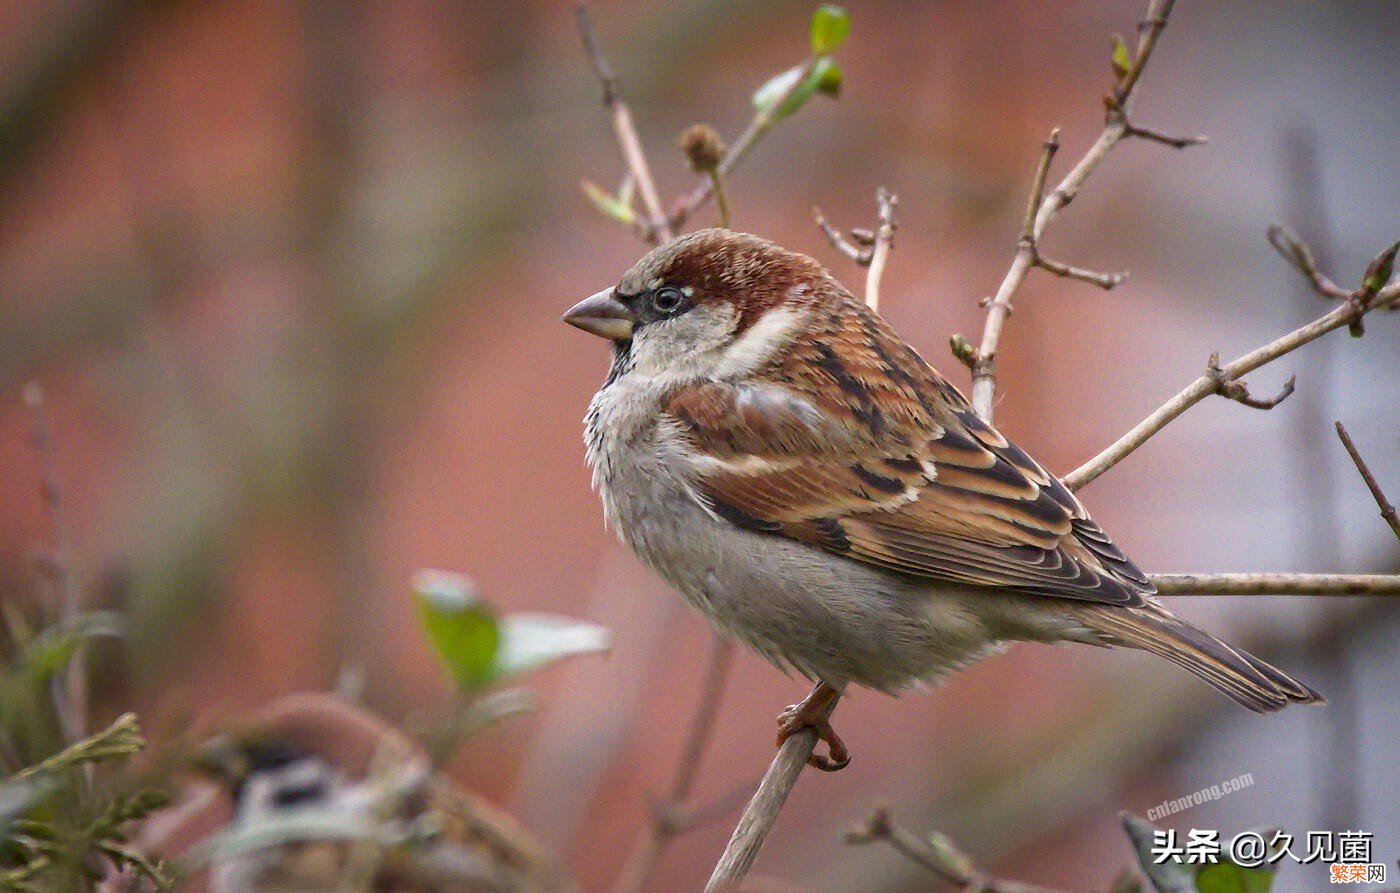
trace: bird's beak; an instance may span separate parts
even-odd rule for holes
[[[615,341],[623,341],[631,339],[636,318],[630,310],[613,296],[615,291],[610,288],[599,292],[581,301],[564,314],[563,321],[594,335]]]

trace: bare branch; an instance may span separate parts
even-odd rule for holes
[[[806,728],[790,736],[782,745],[741,817],[705,888],[705,893],[726,893],[733,890],[749,871],[799,775],[813,753],[818,740],[816,728]],[[826,714],[828,718],[839,700],[839,695],[830,702]]]
[[[1034,265],[1057,276],[1078,280],[1097,286],[1106,290],[1112,289],[1127,279],[1128,275],[1126,271],[1114,273],[1102,273],[1061,263],[1044,257],[1036,250],[1034,260]]]
[[[1203,145],[1209,143],[1209,138],[1204,135],[1199,135],[1184,137],[1174,137],[1152,129],[1135,125],[1130,123],[1127,128],[1126,136],[1138,138],[1167,145],[1174,148],[1180,149],[1196,145]]]
[[[1244,382],[1230,379],[1220,367],[1218,353],[1212,353],[1208,361],[1206,375],[1212,378],[1216,383],[1217,388],[1216,393],[1226,398],[1252,408],[1263,410],[1273,409],[1294,392],[1296,383],[1296,374],[1287,380],[1276,396],[1269,398],[1253,398]]]
[[[850,242],[834,227],[827,220],[819,207],[813,206],[812,213],[817,226],[822,230],[831,245],[840,252],[854,262],[861,264],[862,258],[866,257],[865,251]]]
[[[988,312],[982,339],[972,371],[972,403],[978,415],[987,422],[992,420],[995,391],[994,364],[1002,329],[1012,309],[1014,296],[1031,268],[1046,265],[1038,261],[1038,244],[1045,230],[1061,209],[1071,202],[1083,184],[1121,140],[1130,134],[1129,114],[1137,84],[1167,22],[1175,0],[1151,0],[1147,15],[1139,28],[1140,34],[1136,54],[1105,101],[1107,111],[1105,125],[1099,137],[1057,187],[1037,203],[1034,198],[1043,191],[1043,179],[1032,191],[1032,203],[1036,208],[1033,216],[1028,212],[1016,255],[995,296],[986,302]],[[1106,287],[1112,276],[1096,274],[1071,276]],[[1053,151],[1048,140],[1036,173],[1048,168]],[[1065,276],[1071,268],[1061,264],[1054,264]]]
[[[1012,300],[1032,267],[1041,267],[1057,275],[1079,280],[1109,289],[1123,281],[1124,274],[1095,273],[1041,258],[1039,250],[1040,239],[1058,213],[1078,195],[1079,189],[1120,141],[1131,136],[1186,146],[1204,141],[1204,136],[1181,140],[1127,122],[1138,83],[1175,5],[1175,0],[1150,0],[1147,17],[1138,24],[1138,51],[1122,70],[1111,96],[1105,98],[1106,120],[1099,137],[1055,190],[1042,198],[1045,174],[1049,169],[1057,134],[1052,132],[1036,170],[1036,180],[1015,258],[995,295],[982,304],[987,308],[987,320],[972,369],[972,406],[982,420],[991,421],[997,385],[994,368],[1002,328],[1011,314]]]
[[[1396,535],[1400,538],[1400,523],[1395,506],[1388,501],[1385,494],[1368,466],[1363,459],[1342,422],[1336,420],[1335,425],[1338,436],[1380,509],[1381,516]]]
[[[832,246],[860,266],[867,267],[865,299],[868,306],[878,312],[880,299],[880,284],[897,225],[894,211],[898,204],[898,195],[881,186],[877,191],[877,223],[875,229],[852,228],[849,239],[829,223],[819,208],[813,207],[812,211],[816,224],[823,232]]]
[[[1139,43],[1130,67],[1116,86],[1113,95],[1113,105],[1125,115],[1139,79],[1155,46],[1168,22],[1175,0],[1161,0],[1161,2],[1149,6],[1146,17],[1139,24]]]
[[[1059,137],[1061,129],[1056,126],[1043,144],[1041,153],[1033,179],[1031,191],[1026,210],[1020,238],[1023,243],[1027,242],[1034,243],[1036,237],[1035,226],[1036,218],[1044,200],[1044,190],[1050,166],[1060,146]]]
[[[1267,231],[1268,241],[1285,260],[1307,278],[1315,291],[1324,297],[1336,300],[1349,300],[1351,293],[1337,285],[1319,270],[1311,248],[1288,228],[1278,224],[1272,224]]]
[[[1354,326],[1366,313],[1395,304],[1400,297],[1400,283],[1393,283],[1376,292],[1369,300],[1355,300],[1352,294],[1345,303],[1316,320],[1222,367],[1217,365],[1198,378],[1099,454],[1062,479],[1071,490],[1078,490],[1115,465],[1195,404],[1231,385],[1250,372],[1338,328]]]
[[[898,203],[897,195],[881,186],[877,191],[878,221],[874,236],[866,282],[865,300],[870,308],[878,312],[880,299],[880,284],[897,225],[894,215],[894,210]]]
[[[1348,596],[1362,595],[1393,596],[1400,595],[1400,575],[1338,574],[1296,574],[1243,573],[1239,574],[1156,574],[1149,577],[1161,595],[1281,595]]]
[[[635,843],[612,888],[615,893],[637,893],[644,888],[666,846],[673,837],[727,813],[738,805],[731,795],[699,810],[685,810],[684,805],[692,791],[706,747],[713,734],[716,718],[732,661],[733,644],[716,631],[697,706],[682,753],[665,801],[654,806],[652,822]],[[742,790],[746,792],[753,786],[747,785]]]
[[[946,835],[936,833],[923,837],[894,822],[887,808],[881,807],[876,809],[861,827],[845,834],[845,843],[858,845],[879,842],[885,842],[902,855],[958,889],[972,893],[1059,893],[1050,888],[995,878],[977,869],[971,857],[954,844]]]
[[[576,9],[577,24],[584,47],[602,87],[602,102],[611,114],[614,130],[626,164],[641,195],[650,223],[649,241],[665,241],[671,238],[672,230],[665,214],[644,152],[634,126],[629,108],[621,97],[615,76],[600,50],[586,5],[581,2]]]

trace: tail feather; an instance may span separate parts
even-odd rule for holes
[[[1200,629],[1172,615],[1158,605],[1150,603],[1142,607],[1131,608],[1103,605],[1084,605],[1077,610],[1084,624],[1115,644],[1141,649],[1160,656],[1182,667],[1252,711],[1260,713],[1274,712],[1292,703],[1325,704],[1325,699],[1311,688],[1280,670],[1248,653],[1230,646]]]

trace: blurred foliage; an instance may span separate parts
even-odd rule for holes
[[[800,109],[815,94],[838,97],[842,83],[842,71],[829,54],[843,44],[850,30],[849,14],[841,6],[823,5],[814,13],[810,27],[811,58],[804,63],[786,70],[767,81],[753,94],[752,103],[756,111],[770,122],[782,120]]]
[[[78,615],[72,622],[35,629],[13,603],[7,603],[3,621],[3,664],[0,668],[0,767],[8,777],[0,783],[0,891],[85,890],[111,870],[128,871],[155,889],[168,890],[173,882],[163,866],[128,846],[128,827],[169,803],[162,791],[132,786],[111,766],[146,748],[134,714],[123,714],[104,730],[65,746],[60,704],[69,703],[63,680],[71,661],[85,642],[95,637],[119,635],[119,618],[105,611]]]

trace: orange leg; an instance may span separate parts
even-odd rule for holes
[[[851,757],[849,751],[830,723],[830,716],[842,693],[821,681],[801,703],[789,706],[777,718],[779,729],[777,743],[779,747],[791,736],[809,727],[817,732],[818,740],[827,743],[829,756],[819,755],[814,752],[808,761],[810,765],[823,771],[832,772],[840,770],[849,764]]]

